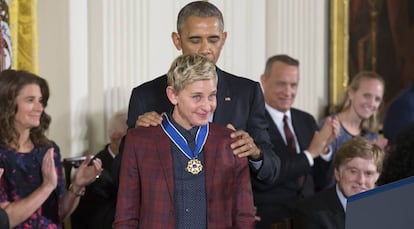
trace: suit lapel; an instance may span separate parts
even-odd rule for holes
[[[301,152],[303,149],[303,147],[301,143],[305,141],[303,135],[303,131],[301,131],[301,127],[306,125],[303,125],[302,120],[299,115],[298,115],[294,109],[291,109],[291,113],[292,125],[295,132],[295,133],[298,143]]]
[[[218,78],[217,95],[217,105],[216,109],[214,113],[214,119],[213,117],[214,123],[216,123],[221,125],[225,125],[229,123],[230,123],[230,117],[228,117],[226,110],[232,110],[234,105],[233,99],[231,95],[229,85],[225,77],[223,72],[218,68],[216,66]]]
[[[269,134],[270,138],[271,136],[271,141],[274,146],[285,146],[285,148],[283,151],[283,152],[287,152],[287,147],[284,141],[283,142],[283,138],[278,129],[272,118],[266,109],[265,114],[266,118],[268,122]]]
[[[339,198],[337,195],[336,190],[336,186],[334,186],[330,191],[330,195],[328,203],[332,213],[333,213],[333,217],[334,221],[338,227],[336,228],[344,228],[343,225],[345,225],[345,213],[341,203],[340,202]]]
[[[161,129],[161,134],[158,138],[160,142],[156,146],[156,153],[159,157],[160,166],[162,167],[164,174],[164,175],[168,188],[171,201],[174,203],[174,183],[173,164],[171,152],[171,143],[169,139]],[[160,136],[163,135],[165,136]]]
[[[336,228],[341,229],[339,228],[344,228],[345,222],[346,224],[345,219],[345,213],[342,211],[343,212],[337,211],[336,214],[334,214],[333,218],[336,225],[335,229]]]

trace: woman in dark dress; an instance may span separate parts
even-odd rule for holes
[[[50,116],[44,111],[50,94],[47,82],[42,78],[26,71],[6,70],[0,73],[0,168],[4,168],[4,173],[0,181],[0,205],[8,215],[10,227],[21,228],[62,228],[62,220],[71,214],[76,207],[84,191],[86,185],[94,181],[101,171],[101,163],[99,159],[93,161],[90,167],[91,158],[87,157],[76,173],[68,192],[66,190],[59,147],[45,136],[51,120]]]

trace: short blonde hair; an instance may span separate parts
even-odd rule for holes
[[[381,173],[383,167],[384,151],[380,147],[373,142],[365,138],[360,136],[356,136],[342,144],[336,153],[334,160],[334,165],[335,169],[339,169],[340,166],[357,157],[362,158],[368,160],[373,159],[377,169],[377,172]]]
[[[180,92],[186,86],[196,81],[203,80],[214,80],[217,84],[217,77],[216,68],[214,64],[207,57],[197,54],[186,54],[178,57],[174,60],[167,74],[167,80],[168,86],[171,86],[176,93]]]

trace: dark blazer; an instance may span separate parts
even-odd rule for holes
[[[111,144],[106,144],[104,148],[95,155],[95,158],[99,158],[101,160],[102,164],[102,168],[110,171],[112,168],[112,166],[114,159],[108,149],[110,145]]]
[[[318,193],[311,197],[300,201],[295,209],[294,218],[293,220],[295,229],[345,229],[345,212],[341,204],[336,192],[336,186],[335,186],[323,191]]]
[[[265,108],[262,90],[259,83],[253,81],[248,79],[232,75],[216,67],[218,76],[217,103],[217,107],[214,113],[214,123],[224,126],[230,123],[237,129],[242,129],[249,133],[263,153],[263,163],[261,168],[257,171],[252,168],[253,178],[270,183],[274,182],[277,178],[280,166],[279,158],[272,151],[272,146],[267,130],[268,125],[265,116]],[[166,94],[167,80],[167,76],[163,75],[151,81],[145,83],[133,89],[130,100],[128,112],[128,118],[127,123],[129,128],[133,128],[139,115],[151,111],[155,111],[159,113],[171,111],[173,107]]]
[[[111,174],[112,164],[114,160],[108,149],[109,145],[108,143],[100,152],[96,154],[94,158],[99,158],[102,162],[102,166],[103,170],[99,178],[86,187],[85,195],[81,197],[79,204],[72,214],[71,217],[71,224],[72,228],[81,229],[111,229],[114,218],[115,210],[116,191],[115,189]]]
[[[304,153],[294,155],[288,151],[287,146],[282,137],[276,125],[268,112],[266,110],[266,118],[269,124],[269,134],[271,137],[271,141],[274,147],[274,151],[279,157],[281,161],[281,171],[278,179],[273,185],[262,188],[254,192],[255,201],[261,221],[257,223],[257,228],[270,228],[271,224],[281,221],[282,219],[292,217],[292,213],[294,205],[300,198],[314,194],[316,188],[315,183],[320,184],[320,182],[314,180],[314,169],[310,165]],[[318,129],[316,121],[309,113],[297,109],[291,108],[291,117],[294,130],[301,151],[306,150],[309,146],[312,140],[314,134]],[[318,157],[316,157],[314,167],[318,167],[322,164],[329,164]],[[305,183],[301,188],[299,185],[298,180],[300,176],[305,176]]]
[[[160,126],[155,127],[140,127],[129,130],[126,138],[121,171],[119,191],[114,228],[175,228],[174,180],[173,165],[170,140]],[[207,214],[207,220],[208,228],[254,228],[254,209],[248,164],[247,159],[234,156],[230,147],[231,141],[229,129],[210,123],[210,131],[203,149],[206,192]]]
[[[9,229],[9,221],[8,216],[5,210],[1,208],[0,209],[0,229]]]
[[[414,82],[409,89],[404,91],[397,97],[393,100],[389,107],[383,123],[383,132],[384,136],[388,139],[390,143],[395,143],[398,136],[412,125],[414,124]]]

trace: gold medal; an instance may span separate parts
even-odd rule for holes
[[[186,170],[194,175],[195,175],[201,172],[203,168],[203,165],[202,165],[200,160],[196,159],[193,159],[189,160],[187,165]]]

